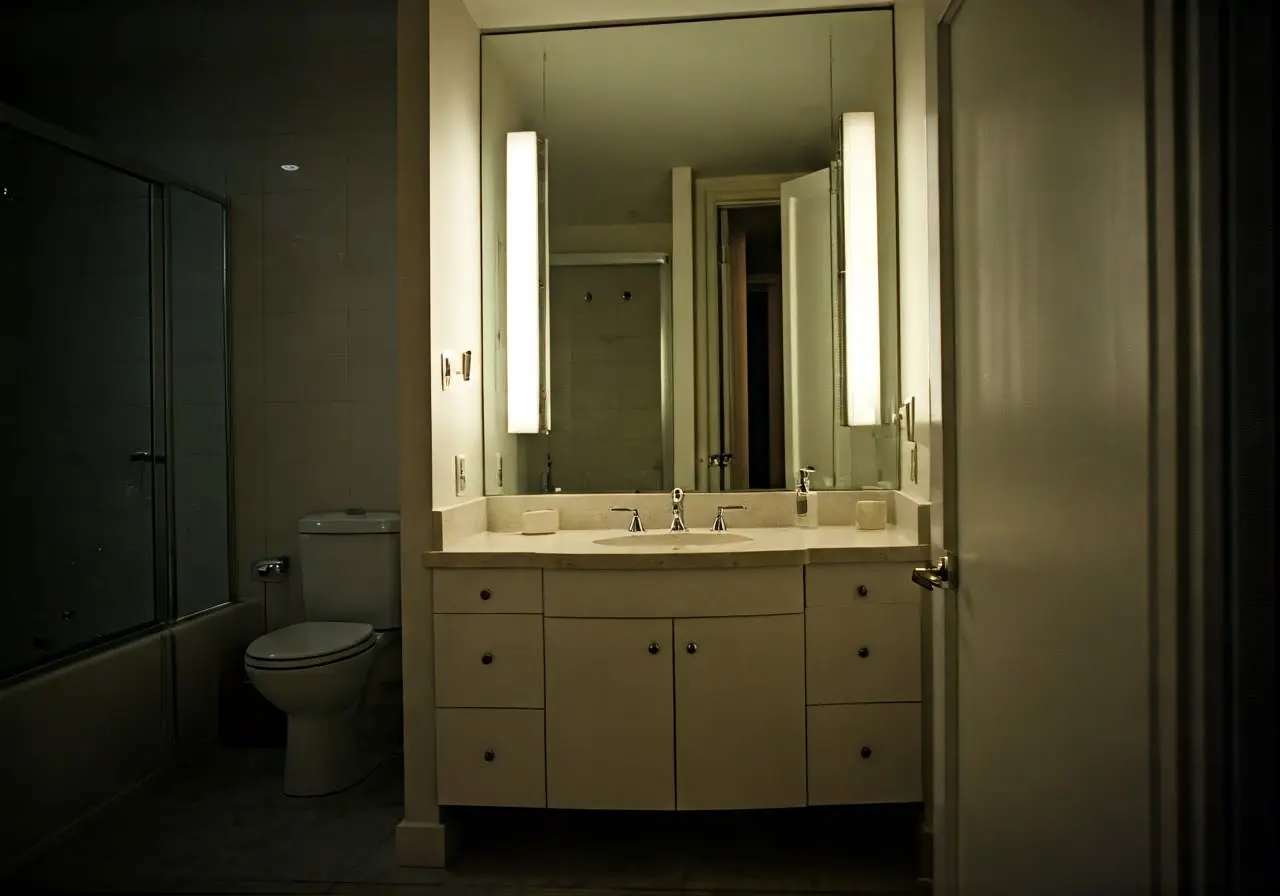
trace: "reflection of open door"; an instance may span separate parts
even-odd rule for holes
[[[731,230],[728,236],[729,287],[733,376],[732,400],[726,407],[731,433],[729,443],[732,459],[727,468],[728,487],[737,491],[750,488],[748,347],[747,304],[748,299],[747,278],[747,236],[745,232]]]
[[[830,307],[833,284],[830,173],[828,168],[781,184],[784,420],[786,485],[794,488],[797,468],[807,465],[817,467],[816,483],[822,483],[834,477],[834,389],[833,324]]]

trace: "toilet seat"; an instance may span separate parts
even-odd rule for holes
[[[352,658],[373,649],[378,639],[372,626],[365,623],[325,622],[303,622],[264,634],[253,641],[245,651],[245,666],[266,670],[301,669],[323,666]]]

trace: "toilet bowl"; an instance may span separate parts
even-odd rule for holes
[[[346,510],[311,513],[298,521],[297,552],[305,621],[260,636],[245,651],[244,665],[250,681],[269,702],[288,715],[284,791],[292,796],[316,796],[341,791],[359,782],[391,751],[387,742],[370,736],[374,712],[364,713],[370,691],[400,680],[398,652],[386,649],[400,640],[399,515],[393,511]],[[374,667],[381,655],[387,660]]]
[[[264,634],[251,643],[245,653],[244,665],[251,682],[267,700],[287,715],[288,723],[283,791],[290,796],[318,796],[343,791],[366,777],[383,758],[363,729],[361,718],[370,670],[389,640],[367,623],[307,621]]]

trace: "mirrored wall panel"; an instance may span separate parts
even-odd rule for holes
[[[794,488],[801,468],[812,467],[815,488],[898,487],[898,333],[893,23],[892,10],[864,10],[482,36],[482,181],[486,494]]]

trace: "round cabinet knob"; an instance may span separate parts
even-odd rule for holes
[[[869,590],[866,585],[858,585],[856,591],[857,589],[857,594],[861,597],[865,597],[869,595]]]
[[[860,754],[863,759],[867,759],[871,757],[872,751],[870,747],[864,746],[860,749]]]
[[[492,596],[491,592],[488,588],[480,590],[480,599],[485,601],[489,600]]]
[[[485,665],[490,665],[493,661],[493,656],[491,652],[487,652],[482,655],[481,663]]]
[[[694,654],[698,651],[698,646],[696,642],[690,642],[686,645],[686,649],[689,654]]]
[[[485,762],[492,762],[495,760],[496,756],[495,752],[491,749],[484,752],[483,757]]]
[[[858,649],[857,653],[860,658],[867,658],[869,655],[869,649],[865,646]]]
[[[650,655],[655,655],[659,654],[660,650],[660,646],[656,643],[650,643],[647,648]]]

